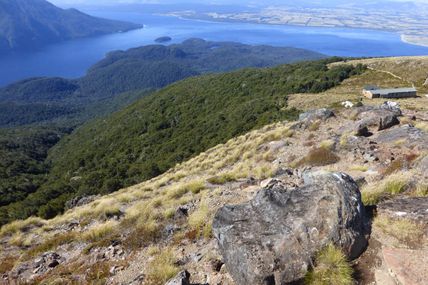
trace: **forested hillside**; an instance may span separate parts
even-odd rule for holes
[[[116,98],[118,94],[135,91],[158,89],[185,78],[206,73],[228,71],[248,67],[267,67],[304,60],[324,58],[321,54],[301,49],[264,46],[251,46],[237,43],[217,42],[209,42],[199,39],[192,39],[179,44],[169,46],[157,45],[151,45],[124,51],[117,51],[109,54],[102,60],[89,69],[87,75],[81,78],[73,80],[58,78],[34,78],[21,81],[0,89],[0,102],[2,110],[0,118],[0,126],[17,126],[32,123],[43,123],[54,120],[67,120],[84,121],[91,117],[107,114],[103,111],[115,110],[110,107],[104,109],[104,105],[113,99],[118,108],[124,106],[120,102],[121,98]]]
[[[129,107],[107,118],[88,123],[63,140],[54,148],[49,157],[52,167],[48,178],[38,190],[23,200],[0,209],[1,223],[35,214],[45,217],[51,217],[62,211],[65,202],[73,197],[94,194],[105,194],[150,178],[164,172],[177,163],[181,162],[211,147],[252,129],[273,122],[293,119],[299,114],[298,110],[288,108],[286,95],[294,93],[313,93],[320,92],[337,85],[345,79],[364,70],[363,66],[339,66],[329,69],[327,64],[338,59],[279,66],[271,69],[247,69],[230,73],[192,78],[174,84],[140,100]]]

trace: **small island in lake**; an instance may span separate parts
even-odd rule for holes
[[[160,37],[155,40],[155,42],[160,43],[164,43],[169,42],[173,39],[171,37],[167,36],[162,36],[164,37]]]

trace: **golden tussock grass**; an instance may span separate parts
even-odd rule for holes
[[[332,245],[329,245],[319,252],[315,259],[315,265],[313,269],[309,271],[305,278],[305,283],[309,285],[349,285],[353,284],[353,279],[352,277],[353,271],[345,256],[341,250]]]
[[[412,175],[408,172],[399,172],[391,174],[384,179],[376,183],[371,184],[363,187],[362,192],[362,200],[365,205],[375,205],[381,201],[385,199],[396,195],[408,190],[409,184],[411,180]]]
[[[169,248],[163,248],[160,253],[154,256],[152,261],[148,265],[146,275],[148,284],[157,285],[162,285],[177,274],[179,272],[179,268],[175,264],[176,261],[174,256],[174,252]]]
[[[8,224],[4,225],[0,230],[0,236],[10,235],[14,234],[18,232],[25,232],[29,230],[33,227],[41,227],[46,224],[46,221],[40,218],[36,217],[32,217],[25,220],[17,220]]]
[[[424,230],[422,226],[410,220],[406,219],[392,219],[386,216],[380,215],[375,218],[373,222],[373,227],[380,229],[383,232],[388,235],[390,235],[402,242],[419,243],[421,239],[424,235]]]

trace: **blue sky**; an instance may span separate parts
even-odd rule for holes
[[[230,4],[234,3],[241,4],[249,4],[260,3],[259,1],[249,0],[251,1],[239,0],[210,0],[206,1],[188,0],[48,0],[51,2],[58,5],[65,4],[69,5],[72,4],[106,4],[135,3],[157,3],[161,4],[176,3],[192,3],[190,2],[207,4],[211,3],[216,4]],[[333,2],[339,2],[348,3],[353,1],[345,0],[324,0],[322,1],[311,1],[314,2],[324,3]],[[411,1],[405,0],[393,0],[391,1],[404,2],[413,2],[428,3],[428,0],[415,0]],[[273,3],[277,4],[283,2],[276,0],[267,0],[263,1],[264,4]],[[362,0],[354,2],[360,2]],[[375,0],[370,2],[376,2]]]

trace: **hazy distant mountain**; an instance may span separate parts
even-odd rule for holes
[[[9,50],[24,49],[39,47],[47,44],[70,39],[99,35],[134,29],[141,26],[135,24],[98,18],[87,15],[75,9],[61,9],[44,0],[0,0],[0,52]]]

